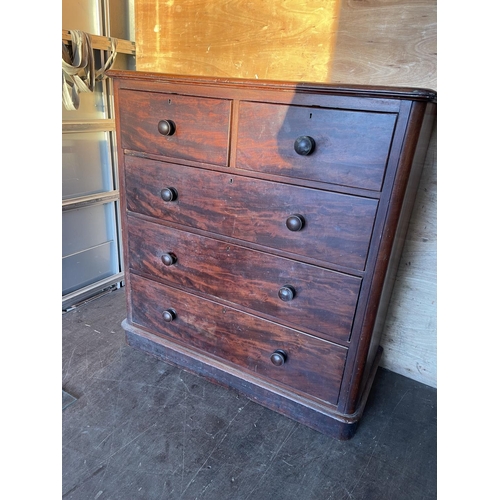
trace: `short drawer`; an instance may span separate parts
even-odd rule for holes
[[[120,124],[122,148],[186,160],[198,161],[226,167],[228,160],[230,101],[226,100],[171,94],[123,90],[120,94]]]
[[[132,275],[130,280],[132,301],[132,321],[136,324],[233,364],[250,372],[333,404],[337,404],[347,349],[337,345],[258,318],[208,300]],[[274,354],[275,365],[271,359]]]
[[[319,332],[323,338],[335,341],[348,341],[358,298],[361,279],[292,260],[278,257],[206,237],[129,217],[128,228],[129,263],[132,270],[153,276],[194,291],[205,293],[254,310],[288,323],[297,328]]]
[[[237,140],[237,167],[244,169],[291,177],[379,191],[382,186],[397,115],[393,113],[381,113],[328,109],[263,103],[241,102],[239,109],[239,120]]]
[[[372,199],[306,188],[201,169],[131,157],[125,157],[126,182],[126,201],[128,210],[238,239],[321,261],[360,270],[364,269],[378,202]]]

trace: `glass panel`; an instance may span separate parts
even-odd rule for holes
[[[109,152],[109,132],[82,132],[80,133],[70,133],[62,134],[62,199],[66,199],[113,190],[112,167]]]
[[[80,101],[79,108],[76,110],[67,110],[62,104],[62,120],[75,121],[106,119],[107,117],[106,109],[104,107],[104,101],[103,82],[99,80],[96,84],[93,92],[83,93],[79,93]],[[96,58],[96,67],[100,68],[100,53]]]
[[[80,252],[88,248],[99,245],[106,241],[115,240],[116,236],[114,225],[115,223],[114,210],[114,202],[102,204],[63,212],[62,221],[63,246],[62,251],[63,257]]]
[[[116,207],[115,203],[100,205],[64,212],[62,218],[62,291],[63,295],[111,276],[119,272],[119,267],[115,213]]]
[[[62,260],[62,295],[66,295],[86,286],[90,285],[115,274],[110,267],[110,262],[113,256],[114,251],[112,242],[106,242],[99,246],[88,249],[78,254],[69,256]]]

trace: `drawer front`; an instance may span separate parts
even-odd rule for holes
[[[129,217],[128,221],[130,266],[134,271],[151,275],[196,291],[212,295],[289,323],[298,328],[320,332],[324,338],[335,341],[345,341],[349,339],[360,287],[361,279],[310,265],[225,243],[220,241]]]
[[[230,101],[218,99],[124,90],[120,94],[120,123],[122,144],[122,148],[187,160],[199,161],[226,167],[228,160]],[[168,134],[173,131],[173,135],[163,135],[159,130],[160,121],[171,122],[169,126],[163,123],[163,133]]]
[[[347,349],[331,343],[255,317],[175,289],[132,275],[131,279],[132,311],[132,321],[158,333],[238,366],[256,375],[264,377],[318,398],[332,404],[337,404],[341,378],[343,373]],[[285,352],[285,362],[280,366],[275,366],[270,358],[277,349]],[[164,317],[164,311],[171,312],[175,310],[175,320],[168,322]]]
[[[360,270],[364,269],[377,206],[376,200],[237,176],[126,156],[126,201],[128,210],[288,252],[295,254]],[[176,201],[164,201],[161,194],[164,189],[177,192]]]
[[[296,178],[312,180],[379,191],[381,189],[396,120],[397,114],[339,110],[247,102],[241,102],[239,110],[239,121],[237,141],[237,164],[239,168]],[[308,155],[298,154],[295,149],[295,141],[302,136],[313,138],[314,147]],[[298,149],[301,153],[308,153],[307,141],[297,145]]]

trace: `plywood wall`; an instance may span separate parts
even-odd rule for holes
[[[417,87],[437,89],[436,38],[437,0],[135,0],[135,17],[137,53],[136,70],[182,74],[231,77]],[[382,343],[385,349],[382,366],[428,385],[437,387],[436,328],[436,214],[437,182],[436,137],[435,133],[428,153],[388,315]]]
[[[248,78],[326,81],[330,69],[331,53],[335,44],[336,27],[338,18],[338,0],[175,0],[136,0],[137,69],[182,74]]]
[[[374,85],[385,85],[419,87],[437,90],[437,40],[437,28],[436,24],[437,10],[437,0],[343,0],[340,12],[335,51],[331,60],[332,68],[329,81],[337,83],[356,83]]]
[[[437,6],[435,0],[350,0],[342,2],[336,39],[336,49],[332,62],[331,81],[337,83],[354,83],[380,85],[422,87],[437,90]],[[391,370],[437,388],[437,135],[435,129],[428,151],[387,317],[385,329],[381,342],[384,348],[384,355],[380,364]]]
[[[437,387],[437,220],[436,212],[437,204],[437,189],[436,130],[434,130],[423,171],[393,292],[387,316],[385,328],[381,342],[384,348],[384,354],[381,365],[387,368],[433,387]]]

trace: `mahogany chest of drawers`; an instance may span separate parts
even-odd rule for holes
[[[265,406],[339,440],[351,438],[359,421],[382,350],[379,344],[389,298],[435,114],[435,93],[424,89],[402,89],[200,78],[111,70],[114,81],[125,271],[128,314],[123,324],[128,344],[239,392]]]

